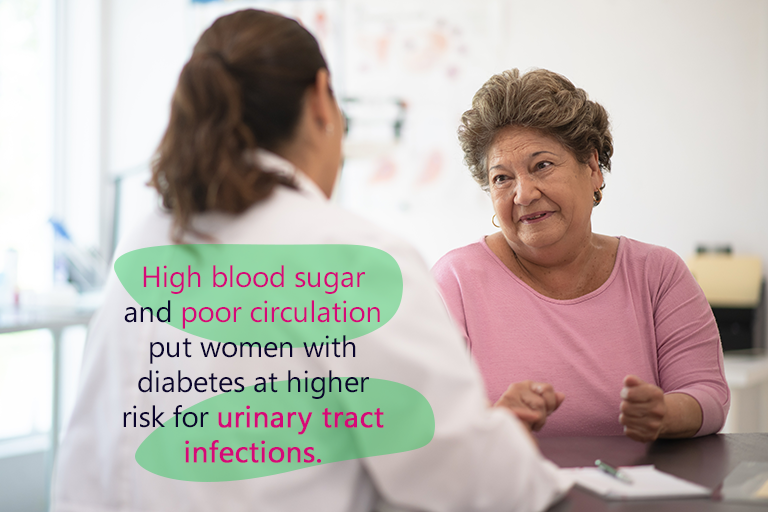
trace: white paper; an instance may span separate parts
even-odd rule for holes
[[[621,467],[620,470],[632,480],[632,485],[605,473],[596,467],[572,468],[562,468],[561,471],[575,479],[577,485],[606,499],[629,500],[707,497],[713,492],[709,489],[657,470],[651,465],[645,466]]]

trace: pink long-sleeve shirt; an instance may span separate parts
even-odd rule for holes
[[[633,374],[660,387],[667,393],[685,393],[697,400],[703,412],[703,422],[697,436],[717,432],[723,425],[729,408],[730,394],[724,377],[722,352],[716,323],[703,293],[682,260],[668,249],[621,237],[615,264],[609,279],[595,291],[576,299],[556,300],[536,292],[511,272],[492,251],[484,240],[449,252],[432,269],[448,310],[462,331],[484,378],[489,399],[495,402],[512,382],[527,380],[547,382],[566,395],[564,403],[548,420],[540,436],[623,435],[623,428],[618,421],[623,377]]]

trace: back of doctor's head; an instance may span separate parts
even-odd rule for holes
[[[195,213],[210,211],[238,213],[268,196],[277,184],[291,185],[288,178],[260,170],[249,155],[252,150],[262,148],[272,151],[291,140],[299,122],[305,91],[315,82],[317,71],[328,68],[315,38],[296,21],[273,13],[250,9],[220,17],[201,36],[190,59],[183,68],[172,100],[169,125],[158,148],[152,167],[151,183],[161,194],[164,206],[172,211],[174,219],[174,238],[178,241]]]

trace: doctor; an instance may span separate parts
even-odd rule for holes
[[[408,452],[326,464],[271,476],[231,482],[186,482],[158,476],[138,466],[134,454],[149,432],[122,426],[122,410],[172,409],[191,397],[139,392],[135,383],[146,374],[148,340],[178,342],[178,331],[164,323],[123,323],[122,315],[132,300],[112,273],[103,307],[90,326],[78,399],[57,460],[53,488],[53,510],[63,512],[131,511],[154,512],[175,510],[367,511],[384,502],[409,509],[436,511],[505,510],[540,511],[558,499],[569,487],[550,462],[543,459],[525,428],[506,407],[488,407],[481,378],[467,358],[461,337],[453,328],[427,270],[413,248],[328,202],[340,167],[343,119],[330,87],[328,69],[315,39],[294,20],[262,11],[248,10],[221,17],[202,35],[182,72],[173,98],[169,125],[157,151],[152,180],[167,211],[155,213],[118,247],[118,255],[140,248],[183,242],[212,242],[232,244],[355,244],[381,248],[397,260],[403,276],[403,297],[398,311],[386,325],[361,338],[357,357],[339,359],[294,357],[290,359],[163,359],[152,366],[164,376],[181,368],[184,374],[203,375],[214,372],[250,375],[265,369],[283,373],[290,368],[304,368],[312,374],[327,374],[332,360],[334,374],[367,376],[399,382],[417,390],[429,400],[435,417],[434,437],[427,446]]]

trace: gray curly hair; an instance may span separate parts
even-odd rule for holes
[[[489,189],[487,162],[487,153],[497,133],[507,126],[517,126],[535,129],[556,139],[575,156],[579,162],[586,163],[596,149],[602,173],[610,172],[613,145],[607,111],[596,102],[590,101],[586,92],[576,87],[566,77],[544,69],[537,69],[521,75],[518,69],[511,69],[491,77],[474,96],[471,109],[463,113],[458,131],[459,142],[464,153],[464,160],[474,178],[485,191]]]

